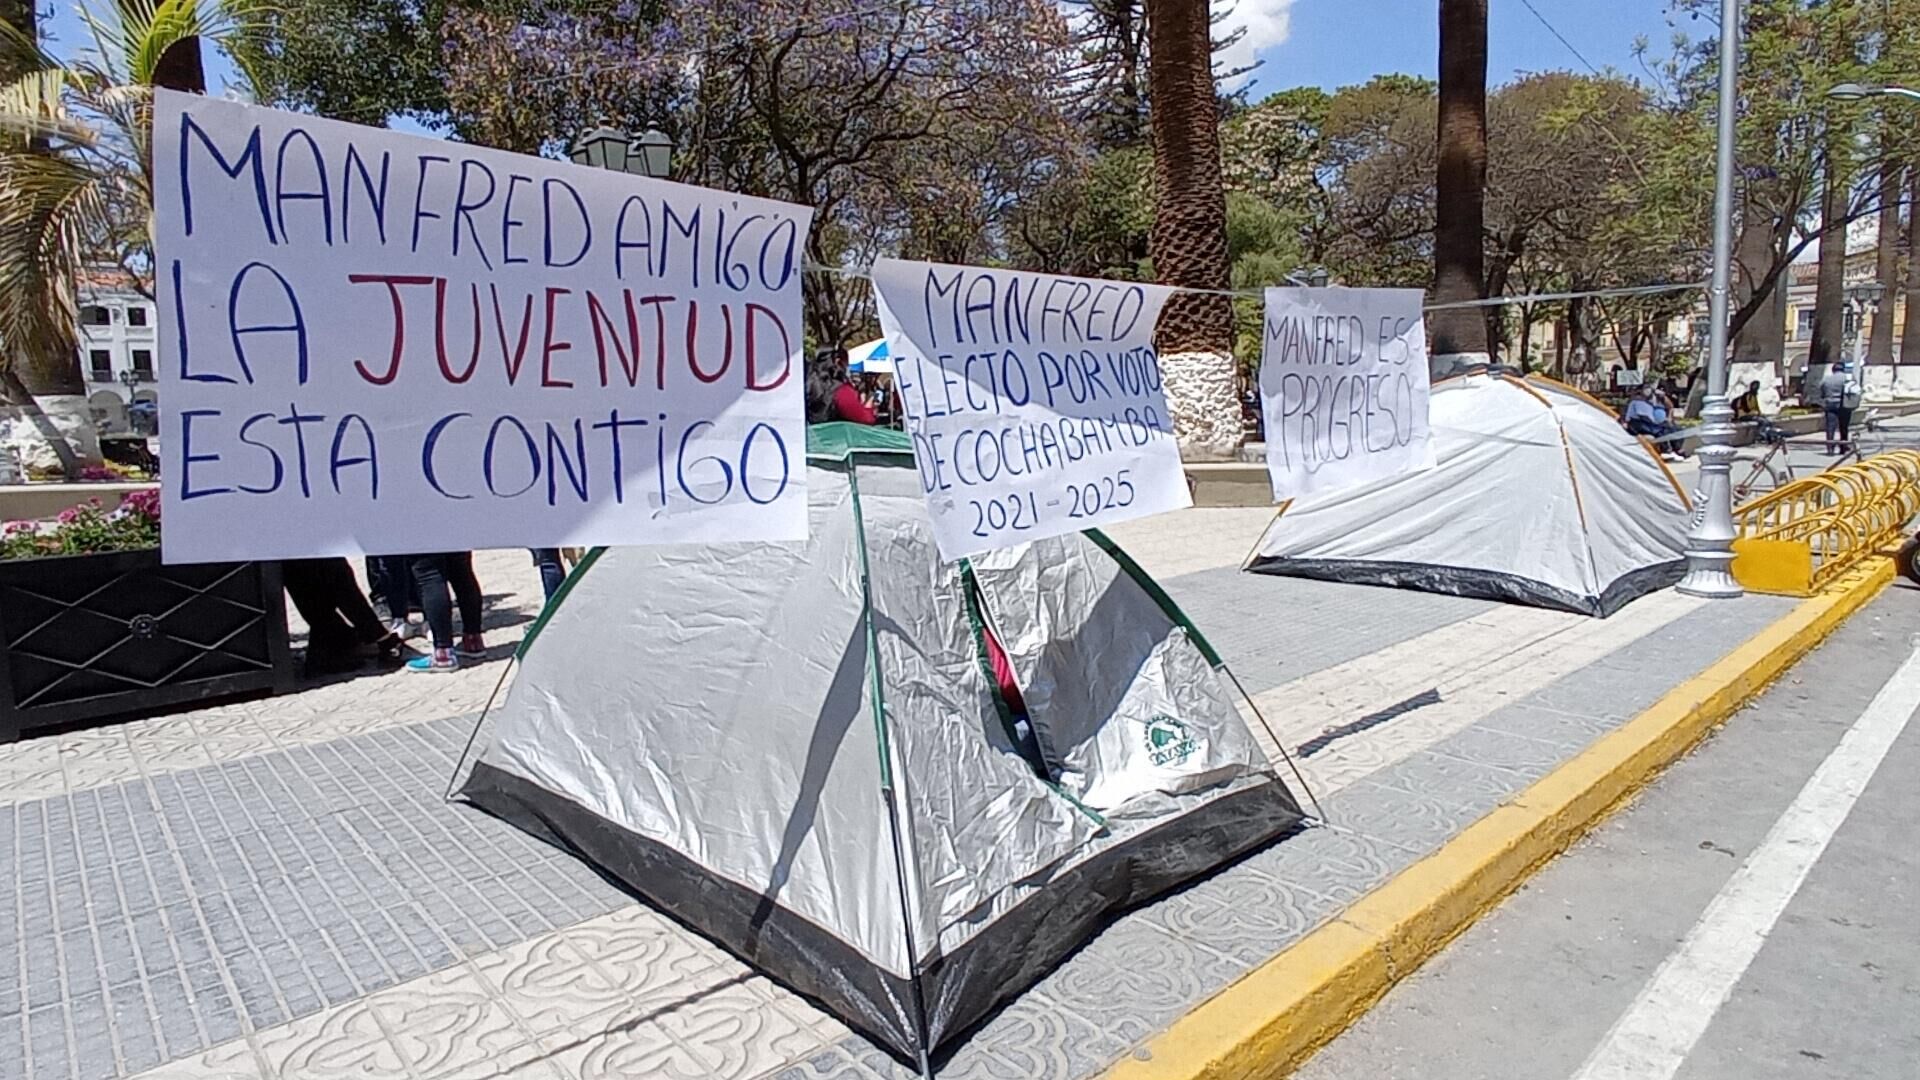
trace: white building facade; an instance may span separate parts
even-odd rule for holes
[[[79,360],[87,391],[89,409],[101,434],[152,434],[152,418],[157,407],[157,313],[153,302],[137,289],[133,277],[116,269],[86,271],[78,282]],[[152,403],[141,409],[130,408],[136,403]]]

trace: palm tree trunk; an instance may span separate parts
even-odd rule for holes
[[[1772,263],[1774,224],[1771,214],[1750,196],[1743,200],[1743,218],[1735,253],[1735,301],[1743,306],[1751,297]],[[1770,363],[1773,368],[1773,381],[1783,380],[1787,374],[1785,362],[1786,341],[1785,286],[1775,288],[1773,295],[1777,300],[1739,329],[1732,342],[1732,361],[1738,364]]]
[[[58,427],[22,381],[18,374],[9,366],[0,368],[0,400],[10,401],[19,408],[52,450],[66,478],[71,481],[80,479],[82,463],[65,434]]]
[[[1159,282],[1194,289],[1226,290],[1230,282],[1219,125],[1219,107],[1212,71],[1211,18],[1206,0],[1148,0],[1150,115],[1155,165],[1155,216],[1150,239],[1153,267]],[[1183,453],[1196,458],[1229,458],[1241,443],[1245,427],[1236,393],[1233,310],[1228,296],[1189,292],[1176,294],[1162,312],[1157,337],[1168,402]]]
[[[1823,227],[1829,229],[1820,238],[1814,325],[1808,361],[1810,375],[1823,366],[1846,359],[1845,334],[1845,270],[1848,230],[1843,226],[1835,228],[1828,224],[1845,219],[1848,210],[1847,179],[1843,173],[1836,147],[1830,146],[1826,158],[1821,210]]]
[[[1440,0],[1439,99],[1436,187],[1435,281],[1433,296],[1437,304],[1484,298],[1484,191],[1487,163],[1486,97],[1487,43],[1487,0]],[[1434,371],[1438,373],[1489,360],[1488,326],[1484,313],[1472,307],[1438,311],[1432,322]]]
[[[1899,247],[1901,240],[1900,207],[1904,175],[1900,166],[1892,161],[1883,161],[1881,167],[1876,262],[1876,279],[1882,288],[1882,301],[1872,320],[1867,355],[1868,364],[1894,364],[1894,346],[1893,327],[1896,300],[1900,289]]]

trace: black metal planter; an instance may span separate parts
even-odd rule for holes
[[[0,561],[0,742],[12,741],[35,729],[103,718],[130,716],[221,697],[292,690],[293,678],[279,563],[267,562],[162,565],[157,550]]]

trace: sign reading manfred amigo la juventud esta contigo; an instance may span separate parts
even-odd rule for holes
[[[1159,286],[883,259],[872,271],[878,306],[940,552],[948,560],[1191,505],[1151,337],[1170,290]]]
[[[171,562],[508,547],[798,539],[806,535],[800,266],[810,209],[197,96],[160,92],[155,115],[156,269],[162,336],[164,557]]]
[[[1434,465],[1428,425],[1429,369],[1420,290],[1329,288],[1273,288],[1266,290],[1260,386],[1268,468],[1276,501],[1350,487]]]

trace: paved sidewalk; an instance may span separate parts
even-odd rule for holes
[[[496,660],[446,680],[399,675],[353,680],[275,699],[0,747],[0,867],[13,868],[0,895],[0,1077],[297,1077],[836,1077],[861,1080],[909,1075],[865,1040],[550,849],[442,795],[467,732],[505,664]],[[1258,510],[1193,510],[1113,530],[1213,639],[1307,774],[1331,820],[1125,917],[964,1041],[939,1070],[942,1077],[1074,1077],[1095,1075],[1171,1022],[1790,609],[1792,602],[1758,597],[1717,605],[1661,593],[1606,621],[1454,598],[1243,575],[1236,567],[1271,514]],[[537,605],[537,578],[522,551],[481,558],[502,658]]]

